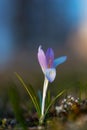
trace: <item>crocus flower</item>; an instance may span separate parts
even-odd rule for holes
[[[46,52],[46,55],[44,52],[41,47],[42,46],[39,46],[38,51],[38,60],[43,72],[45,76],[48,80],[49,82],[53,82],[56,76],[56,67],[66,61],[67,57],[65,56],[60,57],[56,59],[54,59],[54,53],[52,49],[53,48],[48,48]]]
[[[47,93],[48,82],[53,82],[56,76],[56,67],[66,61],[67,57],[65,56],[60,57],[56,59],[54,59],[54,53],[52,49],[53,48],[48,48],[46,52],[46,55],[44,52],[41,47],[42,46],[39,46],[38,51],[38,60],[43,72],[45,77],[44,81],[43,90],[42,104],[41,111],[41,115],[40,122],[43,122],[44,118],[44,113],[45,105],[46,91]]]

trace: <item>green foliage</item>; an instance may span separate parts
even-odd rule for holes
[[[58,93],[56,97],[55,96],[53,100],[51,100],[51,98],[50,91],[48,91],[46,99],[46,110],[44,116],[45,117],[42,117],[41,112],[41,107],[42,109],[41,102],[42,102],[41,98],[42,96],[40,90],[39,93],[39,99],[35,92],[32,86],[32,85],[29,84],[29,86],[26,85],[23,80],[18,73],[15,73],[15,74],[21,83],[23,87],[24,87],[31,99],[37,112],[39,118],[41,123],[43,123],[44,120],[46,115],[47,115],[48,112],[51,107],[55,102],[58,98],[58,97],[62,95],[65,91],[63,91],[59,93]]]
[[[65,91],[64,89],[62,92],[58,93],[56,97],[55,96],[53,100],[50,100],[50,101],[46,109],[44,117],[45,117],[48,112],[50,108],[55,102]]]
[[[11,86],[9,93],[10,100],[15,114],[16,118],[20,124],[22,126],[23,130],[27,130],[25,119],[24,119],[22,110],[20,106],[20,98],[18,93],[16,89],[16,86],[11,87],[13,86]]]
[[[39,99],[40,109],[42,106],[42,94],[40,90],[39,89],[38,94]]]
[[[22,78],[16,73],[15,74],[25,89],[30,97],[34,105],[38,115],[40,118],[41,112],[41,110],[39,100],[32,86],[32,85],[29,84],[28,88],[27,86],[24,82]]]
[[[51,102],[51,94],[49,90],[47,93],[45,104],[46,109],[47,108],[49,103]]]

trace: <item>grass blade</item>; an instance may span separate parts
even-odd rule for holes
[[[23,114],[23,112],[20,106],[20,98],[18,92],[15,87],[15,85],[13,86],[11,86],[9,90],[9,95],[10,101],[12,105],[15,115],[15,116],[17,120],[20,124],[22,126],[23,130],[27,130],[27,128],[25,120]]]
[[[46,101],[45,105],[46,103],[46,109],[48,105],[51,101],[51,95],[49,90],[47,93],[46,99],[45,103]]]
[[[18,73],[15,72],[16,77],[17,77],[27,92],[31,99],[37,112],[39,117],[40,117],[41,113],[40,104],[39,105],[39,100],[32,86],[32,85],[29,84],[28,88],[27,86],[24,82],[23,80]]]
[[[55,104],[55,102],[58,98],[59,97],[66,91],[64,90],[58,94],[57,95],[49,104],[45,112],[44,118],[48,112],[50,108],[53,104],[54,102]]]
[[[40,90],[39,89],[38,94],[39,99],[40,109],[42,106],[42,94]]]

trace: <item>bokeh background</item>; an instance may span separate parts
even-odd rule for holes
[[[9,86],[9,82],[11,81],[15,82],[16,78],[14,74],[14,72],[18,72],[24,79],[26,82],[30,82],[36,88],[41,88],[42,90],[43,80],[43,74],[37,59],[37,53],[39,45],[43,45],[42,46],[45,51],[48,47],[52,47],[55,53],[55,57],[66,55],[68,56],[66,63],[65,63],[61,65],[57,68],[57,75],[55,81],[51,84],[49,85],[52,90],[53,94],[54,93],[60,89],[66,88],[71,93],[74,89],[76,93],[81,85],[86,92],[87,82],[87,0],[0,0],[0,88],[2,89],[3,87],[3,94],[1,90],[1,95],[2,95],[6,92],[6,88]]]

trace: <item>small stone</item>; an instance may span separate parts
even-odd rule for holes
[[[68,95],[67,98],[70,99],[71,97],[71,95]]]
[[[75,102],[78,103],[78,99],[76,99]]]
[[[67,108],[67,104],[64,104],[64,108]]]
[[[74,101],[75,100],[74,97],[71,97],[71,100]]]
[[[74,105],[70,102],[66,103],[70,106]]]
[[[63,100],[64,104],[67,100],[65,99]]]
[[[14,120],[11,120],[10,124],[13,128],[15,126],[17,122],[16,119],[12,119]]]
[[[63,112],[63,107],[61,106],[56,106],[55,108],[57,112],[58,115],[62,110]]]

